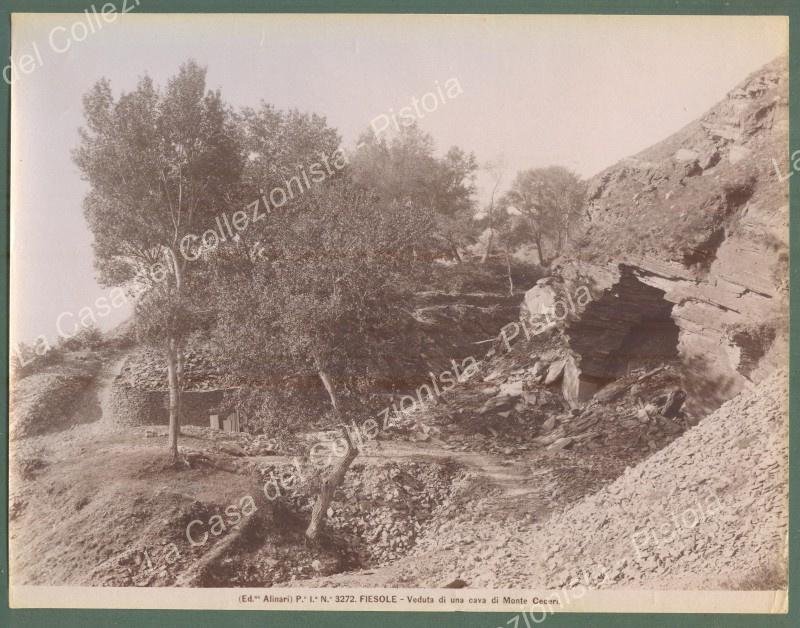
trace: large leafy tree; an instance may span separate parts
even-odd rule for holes
[[[519,172],[508,191],[501,200],[500,207],[515,210],[525,219],[530,238],[536,246],[540,264],[546,267],[560,254],[569,236],[571,228],[579,218],[585,198],[585,185],[576,174],[560,165]]]
[[[328,126],[324,117],[316,114],[304,113],[294,109],[282,111],[269,104],[263,102],[258,109],[245,108],[240,115],[243,145],[247,155],[244,171],[243,182],[250,198],[255,190],[274,205],[281,202],[285,193],[288,204],[295,196],[301,196],[313,183],[330,178],[339,173],[329,165],[334,161],[341,141],[335,129]],[[283,192],[270,198],[273,191],[279,189]]]
[[[220,291],[217,332],[220,348],[250,379],[271,382],[291,375],[314,374],[329,399],[328,421],[333,426],[362,418],[354,415],[358,406],[348,403],[350,395],[382,372],[387,353],[391,354],[395,346],[402,352],[400,330],[405,319],[408,279],[418,262],[414,248],[423,245],[431,227],[428,214],[399,203],[382,201],[343,178],[315,185],[283,212],[274,212],[265,228],[273,233],[265,256],[251,266],[237,265],[220,250],[220,272],[230,279],[216,283]],[[322,481],[306,536],[313,541],[318,537],[334,492],[357,453],[345,432],[348,450]]]
[[[358,146],[350,160],[352,178],[355,183],[373,191],[383,200],[395,200],[402,203],[410,203],[418,207],[430,207],[433,197],[433,183],[437,175],[437,161],[434,155],[434,144],[432,138],[414,125],[402,127],[399,133],[388,140],[385,138],[377,139],[371,131],[364,133],[359,140]]]
[[[473,242],[477,235],[474,212],[475,175],[477,168],[477,162],[474,155],[454,146],[450,148],[443,158],[436,160],[430,190],[430,205],[433,209],[437,224],[437,235],[458,261],[462,261],[459,248]]]
[[[376,193],[379,198],[430,211],[434,220],[435,249],[430,253],[439,254],[444,251],[460,262],[459,248],[474,239],[475,229],[473,223],[476,162],[474,155],[452,146],[442,158],[436,157],[433,139],[413,124],[401,128],[399,132],[389,140],[383,138],[379,140],[369,131],[360,138],[358,148],[351,158],[351,177],[356,184]]]
[[[100,79],[83,98],[85,123],[73,158],[90,186],[85,202],[85,216],[94,237],[95,264],[103,285],[135,287],[137,320],[144,339],[163,348],[167,362],[170,403],[169,446],[174,459],[178,457],[177,443],[181,408],[183,342],[191,328],[193,305],[191,297],[201,265],[183,255],[180,248],[183,238],[213,226],[213,218],[225,210],[240,180],[243,160],[235,119],[218,91],[206,91],[206,70],[190,60],[159,90],[147,75],[139,81],[134,90],[114,98],[109,81]]]

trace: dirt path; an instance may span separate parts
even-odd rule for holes
[[[124,363],[128,356],[127,352],[113,359],[105,362],[95,380],[93,388],[100,412],[100,418],[107,427],[113,422],[112,411],[110,404],[110,398],[112,386],[115,379],[120,372]]]
[[[512,460],[508,458],[481,452],[467,451],[457,451],[445,448],[441,442],[423,443],[412,443],[400,441],[382,441],[379,449],[372,448],[363,453],[360,458],[369,459],[406,461],[455,462],[467,468],[500,489],[504,497],[518,497],[534,492],[531,482],[536,476],[542,475],[543,471],[535,472],[523,460]]]
[[[425,462],[442,464],[452,462],[472,472],[479,480],[483,480],[501,492],[497,497],[509,499],[523,497],[537,492],[536,484],[541,482],[541,478],[548,473],[548,469],[536,469],[528,459],[514,459],[482,452],[468,451],[457,451],[446,448],[442,442],[435,440],[427,443],[400,441],[381,441],[378,447],[371,443],[366,446],[356,459],[356,463],[372,466],[382,465],[388,462]],[[292,457],[280,455],[278,456],[256,456],[249,458],[255,461],[277,466],[292,464]]]
[[[127,353],[115,352],[102,357],[102,364],[90,384],[80,393],[69,419],[63,426],[47,433],[29,437],[19,443],[12,452],[12,456],[28,450],[42,447],[51,452],[51,455],[56,456],[70,443],[78,441],[89,443],[97,443],[103,436],[118,431],[113,419],[109,402],[111,389],[114,381],[127,357]]]
[[[113,420],[110,404],[110,395],[114,380],[119,373],[128,354],[116,352],[103,357],[102,365],[91,383],[83,393],[72,413],[71,430],[81,429],[86,432],[85,436],[96,435],[114,430],[116,426]],[[60,438],[58,432],[50,435],[52,440]]]

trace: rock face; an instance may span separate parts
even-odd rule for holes
[[[569,394],[576,398],[580,382],[603,383],[632,368],[677,357],[684,368],[684,388],[689,395],[688,406],[698,412],[713,409],[786,359],[788,328],[788,179],[787,175],[788,109],[787,60],[782,57],[753,74],[710,111],[668,139],[599,173],[590,183],[586,225],[570,251],[555,267],[556,285],[548,288],[567,296],[583,285],[589,285],[593,299],[562,321],[580,373],[571,373]],[[525,301],[542,301],[541,287]]]
[[[460,361],[481,354],[479,342],[494,337],[503,326],[517,317],[521,299],[519,294],[511,295],[489,292],[459,293],[450,294],[439,291],[417,292],[412,302],[413,312],[410,326],[403,336],[403,341],[407,347],[415,347],[413,354],[420,358],[398,362],[388,357],[386,378],[388,387],[415,388],[429,370],[439,373],[443,369],[450,368],[451,360]]]
[[[555,313],[556,305],[559,301],[559,295],[553,287],[553,279],[549,277],[538,280],[535,286],[526,292],[522,306],[523,314],[540,322],[546,322],[544,314],[549,313],[555,318]]]

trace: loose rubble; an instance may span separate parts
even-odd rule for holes
[[[786,373],[777,373],[751,391],[730,401],[670,445],[623,474],[616,482],[539,527],[532,536],[538,539],[527,554],[542,557],[532,568],[515,556],[496,564],[496,586],[539,586],[554,588],[583,584],[592,588],[616,587],[654,589],[776,589],[785,587],[788,523],[788,438]]]

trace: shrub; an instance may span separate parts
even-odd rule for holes
[[[76,334],[69,338],[63,339],[60,344],[61,348],[68,351],[77,351],[86,349],[95,350],[101,346],[104,340],[102,332],[95,325],[89,325],[80,329]]]

